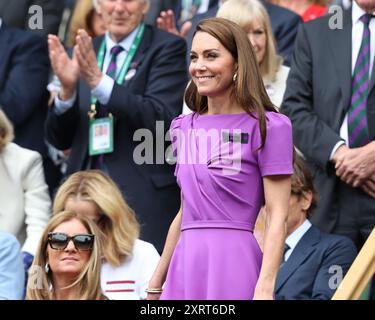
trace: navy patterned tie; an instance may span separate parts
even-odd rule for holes
[[[370,54],[370,34],[369,23],[373,15],[369,14],[364,14],[360,19],[364,27],[361,45],[356,62],[352,80],[352,89],[351,104],[348,113],[348,123],[349,145],[351,147],[359,147],[369,143],[369,139],[366,109],[369,89]]]
[[[124,50],[121,46],[117,45],[112,48],[110,52],[111,52],[111,59],[107,69],[106,74],[110,76],[111,78],[115,79],[116,75],[116,64],[117,56],[120,52]]]

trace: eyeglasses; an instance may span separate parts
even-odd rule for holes
[[[51,248],[55,250],[63,250],[67,247],[70,240],[72,240],[76,249],[80,251],[87,251],[92,249],[94,241],[94,237],[96,237],[92,234],[78,234],[72,237],[70,237],[64,233],[55,233],[49,232],[47,240]]]

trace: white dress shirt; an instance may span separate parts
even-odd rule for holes
[[[312,225],[310,221],[306,219],[293,233],[288,236],[285,242],[290,248],[287,252],[286,250],[284,257],[284,258],[286,262],[294,250],[298,243],[304,235],[310,228]]]
[[[352,72],[353,75],[356,62],[359,52],[361,44],[364,25],[360,20],[361,16],[367,12],[361,9],[355,1],[353,1],[352,10]],[[333,149],[331,153],[330,159],[332,159],[334,154],[339,147],[344,144],[348,145],[348,114],[346,114],[340,129],[340,137],[343,139],[337,143]],[[369,26],[371,35],[370,42],[370,78],[371,76],[374,62],[375,50],[375,18],[370,20]]]
[[[100,82],[95,88],[91,90],[91,94],[97,98],[102,105],[106,105],[109,101],[113,89],[114,83],[114,79],[104,73],[108,67],[111,60],[111,50],[114,46],[119,45],[125,49],[119,53],[116,60],[116,77],[117,77],[125,60],[128,53],[135,39],[140,26],[139,26],[130,33],[130,34],[118,43],[114,42],[107,31],[105,35],[106,46],[106,50],[104,59],[102,73],[103,71],[103,76]],[[77,96],[76,91],[71,99],[63,101],[56,95],[55,100],[55,114],[61,115],[72,107],[74,103]]]
[[[201,3],[199,7],[197,12],[198,14],[205,13],[207,11],[209,6],[209,1],[211,0],[201,0]]]

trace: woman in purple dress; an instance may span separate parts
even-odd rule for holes
[[[290,195],[293,154],[292,133],[290,119],[276,112],[266,93],[258,67],[256,57],[244,31],[234,23],[220,18],[212,18],[199,22],[193,39],[189,72],[192,78],[185,95],[186,104],[195,112],[176,118],[171,125],[172,142],[177,161],[175,174],[181,190],[181,208],[171,225],[160,262],[149,284],[148,299],[273,299],[275,282],[284,245],[286,220]],[[260,207],[265,202],[267,210],[267,219],[263,255],[253,235],[253,229]]]

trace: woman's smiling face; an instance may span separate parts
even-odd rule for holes
[[[193,39],[191,54],[190,53],[191,60],[189,70],[191,76],[197,88],[199,94],[203,96],[213,97],[227,94],[228,91],[232,90],[233,78],[237,65],[232,55],[216,38],[205,32],[197,32]]]

